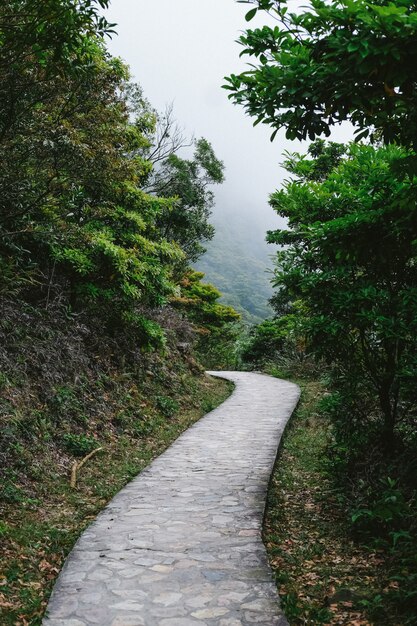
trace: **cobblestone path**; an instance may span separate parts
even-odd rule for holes
[[[267,487],[281,433],[298,400],[299,390],[297,385],[256,373],[230,372],[211,373],[235,381],[236,388],[231,397],[188,430],[163,454],[117,495],[80,538],[69,557],[58,580],[50,601],[44,626],[284,626],[288,623],[282,615],[261,537],[262,521]]]

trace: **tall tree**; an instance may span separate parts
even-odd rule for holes
[[[224,181],[224,165],[216,156],[210,143],[206,139],[202,138],[193,142],[194,150],[192,159],[184,159],[177,154],[177,150],[172,149],[169,155],[158,163],[153,175],[149,184],[151,191],[161,197],[175,197],[174,207],[161,215],[158,222],[164,237],[179,244],[186,256],[185,261],[189,263],[195,262],[205,251],[203,243],[213,238],[215,229],[209,221],[214,203],[214,195],[211,187]]]
[[[162,114],[157,112],[143,95],[142,89],[137,84],[129,88],[129,100],[131,110],[139,120],[147,120],[148,126],[142,129],[149,141],[138,150],[138,154],[150,162],[152,166],[142,184],[142,188],[148,193],[161,197],[175,199],[174,204],[160,215],[158,224],[164,237],[179,244],[186,256],[176,269],[176,273],[181,277],[189,264],[194,262],[205,252],[204,243],[214,237],[214,228],[210,222],[214,200],[212,186],[224,182],[224,163],[218,159],[210,142],[203,138],[197,139],[188,139],[184,131],[175,119],[173,105],[169,105]],[[190,152],[191,147],[193,151],[192,157],[184,158],[184,151]]]
[[[417,141],[417,4],[408,0],[329,0],[310,0],[310,10],[291,12],[291,2],[284,0],[242,0],[253,7],[246,15],[248,22],[260,11],[267,11],[274,20],[274,24],[246,31],[239,39],[243,49],[242,54],[254,59],[255,65],[239,75],[231,75],[227,80],[233,101],[244,106],[251,116],[275,129],[285,128],[288,139],[314,139],[322,134],[329,136],[331,127],[347,119],[357,127],[358,137],[382,138],[387,143],[395,141],[416,148]]]
[[[296,178],[271,196],[271,203],[280,216],[288,219],[288,228],[269,233],[269,241],[285,246],[278,254],[276,279],[281,301],[303,301],[303,327],[309,341],[309,349],[332,365],[335,386],[345,403],[344,409],[351,417],[340,421],[346,430],[358,431],[366,423],[369,430],[392,444],[395,427],[400,423],[414,419],[416,374],[415,339],[417,329],[417,189],[415,177],[405,177],[399,180],[391,165],[410,153],[398,146],[375,149],[370,146],[350,146],[344,159],[329,159],[327,171],[316,180],[317,165],[332,151],[320,142],[310,148],[313,159],[294,154],[289,160],[288,168]],[[378,399],[378,407],[370,409],[372,396]]]
[[[208,220],[213,199],[209,185],[223,180],[223,166],[206,140],[197,140],[192,160],[181,159],[177,154],[184,141],[169,109],[165,116],[158,116],[144,96],[141,89],[131,83],[128,68],[107,52],[103,38],[112,28],[100,15],[108,0],[7,0],[0,8],[0,159],[3,167],[0,176],[0,287],[2,291],[20,288],[31,303],[48,305],[57,292],[69,299],[72,309],[89,308],[106,317],[110,327],[128,323],[143,340],[162,341],[162,335],[143,313],[143,307],[160,307],[168,301],[189,263],[203,252],[201,242],[214,234]]]
[[[131,114],[129,72],[123,63],[106,52],[101,36],[102,22],[95,14],[94,2],[69,2],[62,0],[41,7],[57,8],[56,12],[47,13],[53,21],[44,27],[61,32],[68,10],[73,17],[77,36],[56,53],[47,49],[36,56],[30,38],[28,50],[17,56],[16,66],[3,66],[0,84],[1,118],[4,130],[0,144],[0,158],[3,166],[0,178],[0,254],[2,269],[2,286],[7,289],[20,281],[32,301],[48,301],[56,285],[67,294],[73,306],[97,306],[111,322],[130,321],[141,333],[147,321],[135,311],[137,304],[160,306],[173,291],[172,264],[184,256],[179,246],[163,237],[157,225],[158,216],[174,205],[174,200],[147,195],[141,188],[153,165],[138,152],[150,143],[148,137],[154,130],[154,119]],[[25,3],[15,3],[17,7],[1,6],[0,14],[6,21],[8,9],[18,21],[23,32],[39,29],[37,13],[43,14],[41,9],[33,15]],[[11,102],[12,117],[7,114]]]

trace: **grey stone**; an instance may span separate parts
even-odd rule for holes
[[[218,607],[209,608],[203,609],[196,611],[191,614],[194,617],[201,620],[204,619],[209,619],[218,617],[223,616],[229,612],[229,610],[224,608]]]
[[[185,599],[185,604],[193,609],[201,608],[203,607],[211,601],[213,600],[213,596],[211,595],[198,595],[193,597],[189,597]]]
[[[184,619],[183,617],[177,618],[179,617],[174,617],[172,620],[171,618],[160,620],[162,621],[158,622],[158,626],[201,626],[201,622],[194,619]]]
[[[260,598],[262,599],[258,599],[251,602],[242,604],[241,608],[246,609],[250,611],[264,612],[270,608],[270,602],[269,598]]]
[[[116,604],[111,604],[109,608],[117,610],[119,612],[125,611],[130,612],[134,611],[140,614],[144,606],[144,603],[139,603],[134,600],[129,599],[124,601],[115,603]]]
[[[267,488],[281,434],[298,400],[299,390],[296,385],[260,374],[240,372],[212,373],[234,381],[237,387],[229,399],[180,436],[174,444],[116,496],[78,541],[60,575],[50,600],[44,626],[246,626],[254,624],[265,626],[289,626],[279,607],[279,601],[261,538],[261,531]]]
[[[161,604],[166,607],[173,605],[178,604],[179,600],[184,596],[180,593],[171,592],[167,592],[161,594],[154,597],[153,602],[158,603],[156,604]]]
[[[224,579],[226,575],[226,573],[222,571],[214,571],[206,570],[202,572],[204,573],[203,574],[207,580],[215,582],[220,581]]]
[[[118,617],[114,619],[111,623],[111,626],[146,626],[144,619],[137,615],[135,616],[130,616]]]
[[[110,616],[109,611],[107,607],[98,607],[91,605],[84,605],[79,608],[77,613],[77,617],[82,617],[85,622],[89,625],[96,624],[100,625],[108,622]]]
[[[56,626],[86,626],[86,623],[78,619],[63,619],[61,620],[57,620],[56,622]]]

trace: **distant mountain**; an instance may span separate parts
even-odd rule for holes
[[[272,314],[268,301],[272,294],[271,280],[273,263],[271,258],[276,251],[276,247],[265,242],[266,228],[257,221],[256,215],[238,214],[227,211],[223,212],[217,209],[211,221],[217,230],[214,239],[206,245],[208,252],[197,262],[196,269],[205,273],[205,280],[215,285],[223,294],[222,301],[232,306],[241,313],[244,321],[251,323],[258,323]]]

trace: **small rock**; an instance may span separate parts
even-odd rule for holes
[[[224,608],[218,607],[208,608],[197,611],[192,613],[192,616],[200,620],[203,619],[208,619],[222,616],[229,612],[229,610]]]

